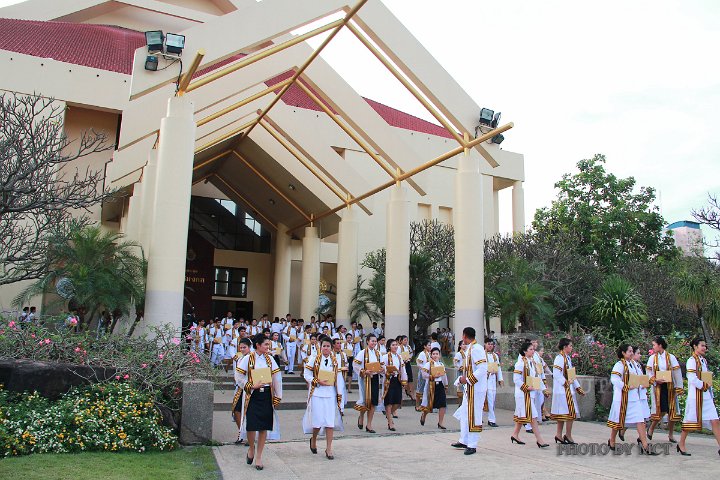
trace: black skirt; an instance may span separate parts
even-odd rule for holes
[[[405,363],[405,367],[408,379],[407,381],[409,382],[413,382],[414,380],[413,374],[412,365],[410,361],[409,361]]]
[[[660,383],[660,413],[669,413],[669,396],[668,383]]]
[[[370,382],[371,390],[371,403],[373,406],[377,406],[379,402],[379,375],[373,375]]]
[[[447,407],[446,394],[444,384],[441,382],[436,382],[434,391],[433,406],[432,404],[433,409],[445,408]]]
[[[271,392],[269,387],[265,387],[263,391],[255,389],[250,397],[246,415],[246,431],[273,431],[273,418],[274,420]]]
[[[390,380],[387,393],[385,396],[384,405],[398,405],[402,403],[402,386],[397,376],[393,376]]]

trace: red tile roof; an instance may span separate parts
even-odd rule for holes
[[[135,50],[145,45],[144,33],[116,26],[8,19],[0,18],[0,49],[43,58],[51,58],[59,61],[131,75],[134,54]],[[450,134],[442,127],[414,116],[369,99],[364,99],[389,125],[422,133],[451,138]],[[319,111],[319,107],[297,86],[291,86],[282,98],[286,104],[301,108]],[[286,72],[266,82],[272,85],[292,76],[292,72]],[[235,56],[213,66],[215,68],[231,62],[242,56]],[[203,74],[211,69],[204,69],[197,74]]]

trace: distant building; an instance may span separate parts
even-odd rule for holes
[[[668,231],[672,232],[676,246],[682,250],[685,255],[693,255],[702,252],[703,244],[703,235],[698,222],[690,221],[684,220],[686,221],[678,221],[668,225],[667,230]]]

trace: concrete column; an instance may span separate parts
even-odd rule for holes
[[[275,243],[275,259],[273,316],[283,317],[290,312],[291,265],[291,239],[287,232],[287,226],[278,222]]]
[[[386,245],[385,317],[385,337],[393,338],[399,335],[409,335],[409,271],[410,247],[409,201],[407,200],[402,184],[391,187],[387,210]]]
[[[339,225],[338,250],[337,279],[336,314],[337,325],[349,325],[349,311],[351,304],[351,300],[357,286],[358,264],[358,234],[359,226],[358,222],[355,218],[354,207],[352,206],[342,211],[342,219]]]
[[[140,185],[140,193],[142,197],[140,227],[138,235],[138,239],[142,246],[147,259],[150,249],[151,234],[154,226],[155,193],[157,172],[158,150],[154,149],[148,153],[148,161],[143,171],[142,181]]]
[[[493,225],[494,229],[493,231],[493,235],[499,234],[500,230],[499,213],[499,191],[493,189]]]
[[[525,231],[524,195],[524,190],[522,185],[522,181],[515,181],[513,185],[512,196],[513,233],[524,233]]]
[[[484,214],[489,208],[483,204],[485,183],[481,177],[479,165],[480,160],[479,156],[471,156],[467,149],[464,154],[459,157],[456,178],[456,189],[454,221],[455,237],[455,317],[453,325],[455,333],[459,338],[464,327],[473,327],[476,332],[476,339],[481,343],[484,335],[484,258],[483,229]]]
[[[495,231],[494,224],[494,213],[495,207],[493,187],[493,177],[488,175],[481,175],[483,184],[482,187],[482,202],[483,220],[484,234],[486,239],[494,235]]]
[[[182,320],[187,244],[196,125],[194,119],[194,104],[188,97],[174,97],[168,100],[167,116],[161,120],[159,145],[157,155],[157,169],[153,220],[150,235],[150,245],[145,308],[145,322],[147,326],[160,326],[169,324],[179,330]]]
[[[312,315],[317,316],[316,311],[318,307],[320,275],[320,242],[317,227],[306,227],[302,243],[301,289],[301,306],[300,317],[308,323]]]
[[[127,218],[124,226],[123,233],[126,240],[136,241],[139,242],[139,237],[141,228],[142,214],[142,206],[141,183],[137,182],[133,188],[133,193],[129,200]]]

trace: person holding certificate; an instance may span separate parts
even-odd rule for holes
[[[707,361],[704,356],[707,351],[707,346],[705,341],[699,338],[695,338],[690,343],[693,353],[686,363],[686,368],[688,384],[688,392],[685,407],[685,412],[679,444],[677,446],[677,452],[685,456],[692,455],[685,450],[685,444],[689,431],[700,431],[703,427],[712,429],[716,441],[720,446],[720,421],[713,401],[712,374],[709,370]]]
[[[656,337],[652,343],[653,354],[648,359],[647,367],[650,377],[649,382],[652,387],[651,396],[651,423],[647,438],[652,439],[655,429],[666,413],[668,416],[668,435],[670,443],[676,443],[673,437],[675,422],[681,421],[678,397],[683,393],[684,386],[679,364],[675,356],[666,351],[667,344],[663,337]]]
[[[240,386],[240,373],[238,369],[238,366],[243,357],[251,352],[251,341],[246,338],[238,340],[238,351],[233,359],[234,366],[233,370],[235,383],[235,390],[231,408],[232,415],[238,428],[238,436],[235,444],[243,444],[243,441],[246,440],[246,433],[242,431],[242,408],[244,403],[243,400],[243,390]]]
[[[337,386],[338,394],[341,394],[341,416],[343,416],[347,398],[345,377],[351,364],[348,360],[348,358],[345,352],[342,348],[342,343],[340,338],[331,338],[333,353],[336,357],[340,374]]]
[[[502,387],[504,384],[499,355],[493,351],[495,347],[495,342],[487,336],[485,339],[485,347],[488,370],[488,379],[486,404],[488,415],[488,426],[497,428],[495,412],[495,402],[498,384]]]
[[[387,341],[388,352],[380,358],[385,367],[383,378],[383,402],[389,431],[396,431],[393,419],[397,417],[396,413],[402,402],[403,387],[407,381],[407,377],[404,363],[401,357],[398,353],[399,347],[397,340],[393,339]]]
[[[418,371],[426,364],[430,361],[431,343],[430,338],[423,341],[423,350],[418,355],[416,359],[416,363],[418,367]],[[416,388],[416,402],[415,411],[421,412],[420,404],[421,404],[425,387],[426,379],[419,373]]]
[[[465,354],[466,346],[462,340],[460,340],[457,349],[457,351],[454,355],[453,359],[453,363],[454,367],[458,370],[458,376],[462,376],[464,371],[465,358]],[[459,402],[462,402],[464,385],[458,385],[456,391],[457,396]]]
[[[511,438],[511,443],[526,444],[518,439],[522,424],[531,424],[538,448],[545,448],[550,445],[545,443],[540,434],[537,420],[540,414],[535,397],[543,394],[543,384],[540,372],[534,359],[535,350],[533,344],[529,341],[525,341],[520,348],[520,358],[515,364],[513,376],[515,388],[515,412],[514,416],[515,428]]]
[[[640,406],[643,411],[643,418],[647,421],[650,417],[650,409],[648,404],[647,391],[649,384],[649,377],[645,374],[641,360],[642,351],[638,345],[634,345],[633,348],[634,355],[629,363],[630,375],[630,380],[631,386],[639,385],[638,391],[641,402]],[[624,435],[627,429],[626,428],[617,433],[621,441],[625,441]]]
[[[567,338],[562,338],[558,345],[558,355],[554,358],[553,369],[553,392],[551,414],[551,418],[557,422],[556,434],[554,439],[556,443],[567,444],[575,444],[572,435],[573,422],[580,417],[576,394],[585,395],[577,379],[575,369],[572,364],[571,355],[573,348],[572,342]],[[562,433],[565,428],[565,434]]]
[[[414,380],[412,366],[413,351],[409,344],[409,337],[405,335],[402,335],[397,338],[399,345],[398,352],[404,364],[404,367],[406,371],[407,382],[405,385],[405,393],[411,400],[415,398],[412,393],[413,391],[413,384]]]
[[[446,429],[443,424],[444,417],[447,405],[446,395],[446,391],[448,387],[448,381],[444,365],[441,359],[441,353],[440,348],[435,347],[431,349],[431,357],[429,361],[421,367],[420,373],[426,381],[423,394],[423,399],[421,404],[422,412],[420,423],[424,425],[428,413],[432,413],[435,408],[439,413],[438,428],[444,430]]]
[[[355,357],[354,362],[354,369],[359,378],[359,397],[354,407],[359,413],[358,421],[357,425],[359,429],[363,429],[363,422],[365,414],[367,413],[367,423],[365,427],[366,432],[371,433],[377,433],[372,428],[372,423],[375,410],[379,403],[381,386],[380,388],[379,376],[384,370],[381,360],[380,352],[377,349],[377,339],[374,334],[369,334],[366,338],[366,348],[362,349]]]
[[[280,370],[269,352],[272,341],[261,334],[252,337],[255,350],[242,358],[237,367],[239,387],[244,391],[244,397],[241,432],[243,428],[247,435],[249,448],[246,458],[248,466],[254,462],[257,470],[263,470],[262,454],[267,439],[276,440],[280,438],[279,424],[275,407],[280,403],[282,396],[282,380]],[[257,437],[257,446],[255,442]]]
[[[309,386],[307,406],[302,422],[304,434],[312,434],[310,441],[310,449],[313,454],[317,454],[317,439],[319,435],[326,435],[326,445],[325,454],[327,459],[334,460],[332,445],[334,431],[343,431],[342,415],[342,394],[337,388],[342,379],[342,373],[336,356],[332,350],[332,340],[327,336],[322,336],[320,342],[320,353],[311,355],[305,365],[304,370],[304,376]]]
[[[619,360],[613,367],[610,377],[613,388],[613,401],[606,425],[611,428],[611,436],[607,443],[611,450],[615,450],[615,441],[617,434],[625,429],[627,425],[636,424],[639,438],[638,442],[641,446],[641,454],[657,455],[657,453],[648,449],[648,445],[645,424],[639,391],[639,383],[635,382],[631,383],[630,363],[634,353],[631,345],[624,343],[619,346],[616,352]]]

